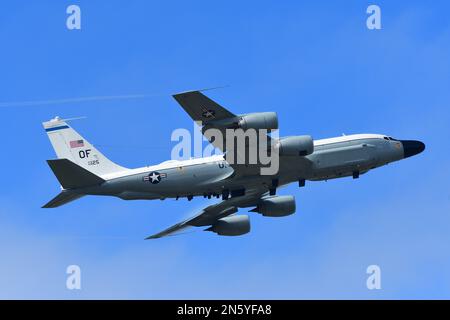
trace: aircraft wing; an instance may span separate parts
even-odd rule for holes
[[[259,188],[261,189],[249,189],[244,196],[233,197],[213,205],[207,207],[198,214],[182,222],[176,224],[168,228],[163,231],[145,238],[148,239],[154,239],[159,238],[177,233],[186,228],[194,226],[197,227],[213,225],[218,220],[222,218],[233,214],[237,212],[239,207],[248,207],[256,205],[263,194],[267,192],[265,189]]]
[[[226,129],[235,129],[241,117],[231,112],[206,96],[199,91],[189,91],[173,95],[174,98],[195,122],[199,123],[202,127],[202,133],[213,146],[226,153],[231,151],[226,149]],[[255,146],[246,144],[245,154],[241,154],[237,151],[236,146],[230,156],[235,159],[231,165],[235,171],[235,175],[242,176],[256,174],[260,168],[260,164],[255,164],[249,165],[246,161],[246,155],[250,152],[257,155],[257,150]],[[222,133],[223,140],[216,139],[213,132],[207,130],[210,129],[216,129]],[[267,136],[267,143],[272,143],[270,136]],[[250,150],[251,148],[255,150]]]
[[[174,99],[178,102],[194,121],[200,121],[204,124],[208,124],[210,122],[214,120],[221,120],[229,118],[236,117],[236,115],[232,113],[209,98],[201,93],[200,91],[190,91],[173,95]]]

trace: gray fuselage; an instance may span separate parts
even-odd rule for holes
[[[112,177],[100,186],[79,189],[78,193],[97,195],[113,195],[127,200],[144,199],[157,199],[187,197],[191,200],[193,196],[221,196],[225,191],[233,196],[233,192],[245,192],[246,189],[264,186],[269,190],[273,185],[275,180],[279,186],[294,182],[308,180],[318,181],[350,176],[356,177],[370,170],[421,152],[423,148],[418,141],[406,141],[396,140],[383,135],[368,135],[352,135],[314,141],[314,152],[307,156],[283,156],[279,158],[279,169],[276,175],[265,176],[258,173],[254,175],[236,176],[232,167],[221,157],[211,157],[189,161],[169,161],[156,166],[135,169],[123,176]]]

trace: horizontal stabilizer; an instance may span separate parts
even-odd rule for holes
[[[58,207],[65,204],[78,199],[84,196],[85,195],[75,193],[67,190],[64,190],[61,192],[55,197],[42,207],[43,208],[53,208]]]
[[[80,188],[90,186],[98,185],[104,182],[105,180],[85,169],[71,161],[67,159],[57,159],[55,160],[47,160],[47,162],[57,178],[60,183],[64,189],[69,189]]]

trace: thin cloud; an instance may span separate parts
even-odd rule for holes
[[[138,99],[147,98],[156,95],[140,94],[132,94],[128,95],[123,95],[101,96],[80,97],[59,99],[45,100],[38,100],[20,101],[0,102],[0,107],[19,107],[36,106],[45,105],[64,104],[85,102],[102,101],[119,100],[134,99]]]

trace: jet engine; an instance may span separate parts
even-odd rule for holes
[[[276,112],[262,112],[260,113],[252,113],[240,116],[240,118],[238,121],[238,127],[244,130],[251,129],[259,130],[260,129],[264,129],[271,130],[278,129],[278,118]]]
[[[260,213],[264,216],[275,217],[281,217],[293,214],[296,210],[295,196],[288,195],[286,196],[272,196],[261,199],[256,208],[255,208],[250,211]]]
[[[218,220],[210,227],[204,231],[210,231],[214,232],[219,235],[226,236],[237,236],[245,234],[250,231],[250,221],[248,215],[235,215],[231,216],[225,217]]]
[[[280,138],[276,143],[275,147],[278,151],[280,156],[305,156],[313,153],[314,149],[314,145],[312,137],[308,135],[302,136],[295,136]]]
[[[273,130],[278,129],[278,118],[276,112],[262,112],[260,113],[253,113],[241,115],[235,117],[227,118],[219,120],[213,120],[209,121],[202,129],[203,133],[211,128],[228,129],[241,129],[245,131],[249,129],[259,130],[261,129],[265,129],[269,131]]]

